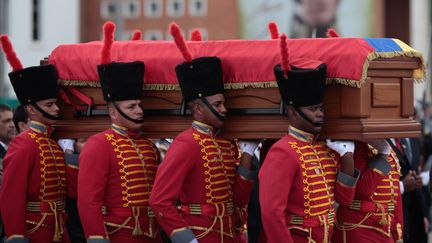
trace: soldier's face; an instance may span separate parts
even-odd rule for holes
[[[39,101],[36,102],[36,106],[37,105],[44,111],[50,115],[58,117],[59,115],[59,108],[57,104],[57,99],[53,98],[51,99],[47,99]],[[56,121],[50,119],[43,116],[43,114],[38,111],[31,105],[30,104],[30,109],[27,109],[29,116],[32,120],[38,121],[43,123],[49,125],[55,124]]]
[[[303,131],[313,134],[317,134],[321,132],[324,119],[324,114],[322,102],[321,104],[310,106],[302,107],[298,107],[304,114],[307,117],[312,121],[312,124],[301,116],[292,106],[287,106],[287,111],[289,120],[291,125]]]
[[[310,106],[304,107],[300,107],[300,109],[312,122],[312,124],[308,122],[302,118],[304,127],[304,131],[314,134],[320,133],[321,132],[324,120],[324,114],[323,105],[321,102],[321,104]]]
[[[141,105],[141,100],[137,99],[137,100],[116,101],[116,104],[121,111],[126,115],[131,118],[135,120],[142,120],[143,118],[143,111]],[[131,121],[130,121],[124,117],[114,108],[113,107],[114,110],[118,125],[123,126],[129,129],[136,130],[141,128],[142,127],[142,123],[137,124]]]
[[[216,94],[211,96],[207,96],[206,98],[209,103],[221,116],[225,117],[227,113],[227,110],[225,106],[225,99],[223,94]],[[201,111],[202,109],[202,112],[203,122],[214,127],[214,128],[218,128],[218,129],[222,127],[224,122],[222,121],[213,114],[207,106],[203,105]]]
[[[9,144],[9,143],[16,135],[16,130],[14,127],[13,121],[12,119],[13,115],[12,111],[4,110],[6,111],[0,112],[0,141],[4,142],[5,144]]]

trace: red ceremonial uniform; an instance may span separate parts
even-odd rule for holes
[[[112,242],[159,242],[157,226],[149,206],[149,199],[158,165],[159,155],[156,147],[151,141],[138,134],[130,132],[125,128],[113,124],[111,128],[89,138],[79,157],[78,192],[78,209],[85,234],[87,239],[108,239]]]
[[[185,242],[186,238],[181,236],[188,232],[200,242],[237,242],[242,241],[241,235],[246,206],[248,202],[252,185],[252,182],[239,174],[242,169],[238,169],[239,161],[238,147],[232,142],[214,134],[212,128],[202,123],[195,121],[190,128],[177,136],[167,152],[166,156],[157,173],[154,189],[151,196],[151,206],[160,225],[171,238],[173,242]],[[179,199],[180,207],[176,206]]]
[[[44,125],[44,124],[32,121],[29,129],[16,137],[11,143],[3,161],[4,171],[0,197],[0,210],[6,233],[8,238],[15,238],[28,237],[30,242],[52,242],[56,241],[69,242],[64,223],[66,219],[66,215],[64,210],[67,186],[65,162],[63,152],[56,142],[50,138],[51,128]]]
[[[293,127],[289,127],[289,133],[272,146],[259,172],[260,200],[263,226],[266,234],[267,242],[273,243],[278,242],[328,242],[333,231],[334,223],[334,206],[335,200],[342,204],[349,204],[353,198],[356,179],[338,171],[339,163],[339,156],[321,141],[316,141],[313,135],[299,130]]]
[[[352,203],[348,205],[341,205],[338,209],[336,227],[332,242],[387,242],[389,243],[403,240],[403,214],[399,180],[400,176],[400,168],[398,160],[393,150],[386,160],[377,163],[367,162],[373,155],[372,149],[366,143],[356,143],[354,156],[356,168],[361,171],[361,175],[357,184],[354,199]]]

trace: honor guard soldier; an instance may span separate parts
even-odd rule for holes
[[[102,58],[101,64],[97,67],[104,98],[107,103],[109,115],[112,123],[110,128],[89,138],[79,157],[78,190],[78,209],[86,237],[89,242],[161,242],[154,217],[149,207],[149,200],[159,160],[158,150],[152,142],[144,137],[139,131],[143,124],[143,111],[141,104],[145,66],[143,62],[111,62],[111,48],[114,41],[115,24],[109,21],[103,27],[104,35],[104,43],[101,53]]]
[[[241,242],[245,213],[245,207],[249,200],[253,179],[257,176],[256,172],[250,171],[252,154],[258,144],[251,142],[240,142],[243,153],[240,161],[238,148],[235,143],[220,136],[219,131],[224,122],[227,113],[224,103],[224,86],[221,60],[217,57],[201,57],[193,59],[180,32],[179,27],[173,23],[170,27],[170,32],[186,61],[178,65],[175,69],[184,100],[188,103],[194,120],[191,127],[177,136],[170,147],[158,171],[150,201],[151,207],[154,211],[158,222],[174,243],[204,242]]]
[[[320,61],[305,59],[288,60],[288,52],[285,33],[280,36],[281,54],[281,64],[275,65],[274,72],[281,96],[285,104],[289,124],[288,133],[272,146],[266,157],[259,174],[260,201],[263,227],[269,243],[284,242],[329,242],[334,226],[334,212],[335,200],[341,203],[349,204],[353,197],[358,174],[354,169],[353,156],[354,147],[353,142],[329,142],[330,148],[323,142],[316,139],[321,131],[324,119],[323,106],[323,99],[326,76],[326,65]]]
[[[59,107],[56,105],[58,93],[57,79],[58,79],[56,68],[52,65],[47,65],[24,68],[17,57],[7,36],[3,34],[0,38],[3,50],[13,70],[9,75],[13,88],[20,103],[25,106],[31,121],[29,129],[19,135],[13,140],[3,161],[4,171],[0,199],[0,210],[4,225],[8,242],[70,242],[64,224],[66,219],[65,208],[65,201],[67,189],[66,169],[63,152],[57,143],[51,138],[52,126],[58,118]]]
[[[387,243],[403,241],[403,214],[400,187],[399,189],[400,168],[398,158],[389,145],[385,140],[379,140],[375,141],[369,141],[369,144],[360,142],[356,142],[356,150],[354,154],[355,167],[362,172],[356,187],[354,199],[349,205],[340,205],[337,210],[337,217],[335,230],[332,241],[336,243],[377,242]]]

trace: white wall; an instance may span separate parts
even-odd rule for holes
[[[410,46],[421,52],[427,64],[430,62],[428,54],[430,52],[431,44],[431,26],[430,19],[431,21],[430,10],[430,0],[411,0],[410,3]],[[428,101],[431,102],[431,74],[427,73],[428,76],[424,83],[420,84],[415,84],[415,88],[414,92],[416,100],[421,100],[426,89],[427,93]],[[414,105],[418,105],[417,101]]]
[[[76,43],[79,41],[80,27],[80,0],[39,0],[41,5],[40,24],[41,28],[40,33],[40,41],[36,42],[32,41],[32,0],[14,0],[9,2],[9,7],[8,34],[16,51],[18,56],[25,67],[39,65],[39,61],[48,56],[55,47],[63,43]],[[6,62],[5,73],[3,79],[5,84],[10,84],[6,74],[12,70]],[[10,86],[9,93],[9,97],[15,97],[13,90]]]

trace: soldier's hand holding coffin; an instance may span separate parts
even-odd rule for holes
[[[327,139],[326,142],[327,146],[329,147],[338,153],[341,157],[345,155],[347,153],[353,153],[355,148],[354,142],[352,141],[343,141],[337,140],[339,141]]]

